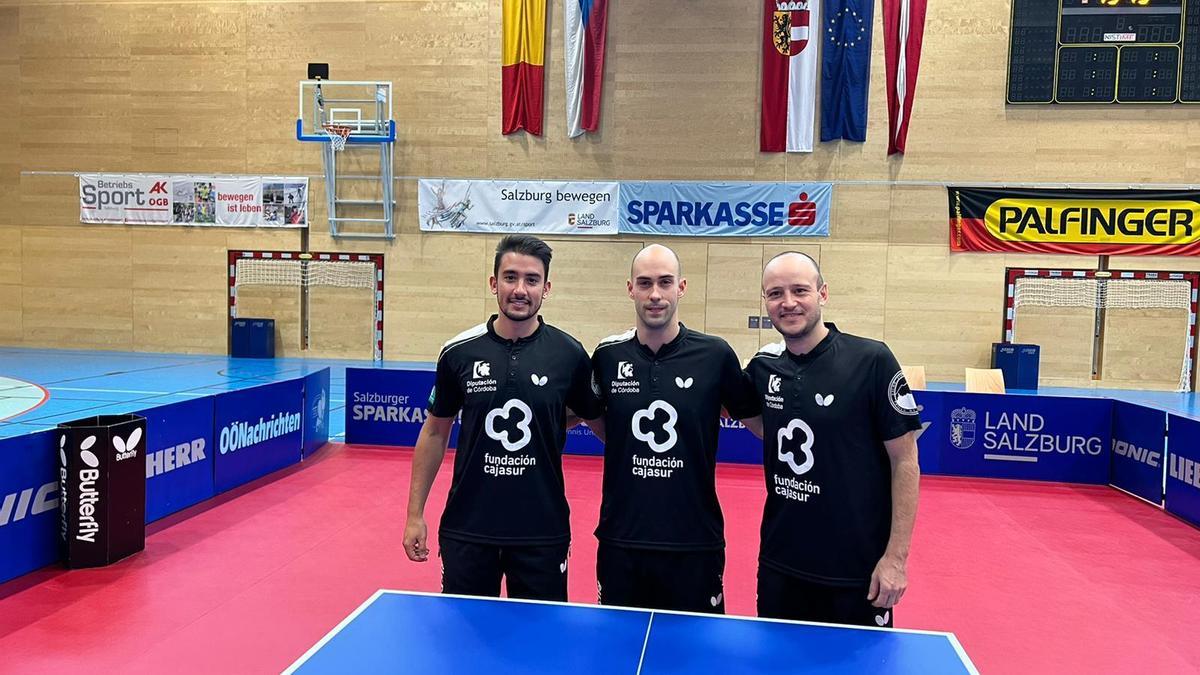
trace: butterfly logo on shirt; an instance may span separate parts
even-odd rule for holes
[[[827,407],[831,406],[834,400],[834,395],[832,394],[823,397],[820,393],[816,393],[815,398],[816,404],[820,407]]]
[[[547,376],[540,376],[535,373],[531,374],[531,380],[534,385],[541,387],[546,385],[548,381]]]
[[[685,379],[679,377],[675,377],[675,382],[677,386],[682,389],[689,389],[694,384],[694,380],[691,376]]]

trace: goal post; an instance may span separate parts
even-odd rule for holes
[[[1006,292],[1003,337],[1005,342],[1014,343],[1016,328],[1022,317],[1021,307],[1074,307],[1095,309],[1097,327],[1101,326],[1104,311],[1111,309],[1165,309],[1186,311],[1186,332],[1177,336],[1182,365],[1177,391],[1191,391],[1192,374],[1196,357],[1198,297],[1200,293],[1200,272],[1006,268]],[[1095,341],[1094,356],[1100,353],[1101,330],[1097,330],[1093,337]]]
[[[363,289],[372,294],[372,315],[363,317],[364,324],[369,321],[373,338],[373,359],[380,362],[383,357],[384,259],[383,254],[320,252],[240,250],[229,250],[228,255],[228,296],[230,321],[238,317],[238,293],[240,289],[257,286],[294,287],[301,294],[302,302],[306,307],[309,289],[316,287]],[[302,328],[302,334],[308,336],[307,326]]]

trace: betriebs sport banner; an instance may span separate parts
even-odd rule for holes
[[[308,222],[308,179],[303,177],[211,176],[130,174],[79,174],[80,222],[88,223],[238,227],[304,228]]]
[[[1200,191],[1177,190],[1093,190],[948,187],[951,250],[957,252],[1010,252],[1109,255],[1195,255],[1200,253]]]

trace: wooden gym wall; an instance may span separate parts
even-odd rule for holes
[[[564,134],[561,2],[550,0],[546,76],[546,136],[500,136],[499,1],[491,0],[364,2],[0,2],[0,339],[6,345],[220,353],[226,349],[225,252],[229,248],[298,249],[298,232],[80,225],[75,171],[279,174],[319,175],[318,148],[294,141],[295,88],[309,61],[330,61],[333,79],[394,81],[398,133],[394,166],[398,176],[582,179],[839,180],[835,201],[830,239],[673,239],[690,283],[681,313],[685,323],[725,336],[744,358],[776,334],[747,328],[747,316],[761,313],[757,280],[764,258],[793,244],[820,258],[832,292],[827,315],[847,330],[887,340],[903,363],[926,364],[931,380],[961,380],[963,367],[986,365],[991,343],[1000,339],[1005,265],[1093,267],[1096,258],[948,254],[946,193],[941,186],[893,184],[888,181],[1187,183],[1200,167],[1200,122],[1194,107],[1005,107],[1008,3],[932,3],[906,157],[887,160],[882,41],[876,16],[867,144],[822,143],[812,155],[758,153],[760,2],[616,2],[611,7],[601,134],[570,141]],[[484,286],[496,237],[419,233],[414,180],[404,177],[396,188],[398,235],[393,243],[331,241],[321,198],[312,200],[311,250],[382,250],[387,255],[385,353],[389,359],[431,360],[444,339],[486,317],[495,307]],[[546,316],[591,345],[632,323],[624,285],[630,258],[644,238],[557,239]],[[1025,334],[1043,343],[1045,376],[1086,382],[1090,351],[1086,321],[1067,312],[1042,312]],[[313,354],[370,357],[369,334],[355,301],[335,292],[313,295]],[[1160,386],[1177,378],[1179,352],[1135,321],[1126,321],[1115,340],[1123,379]],[[300,310],[294,294],[259,291],[245,296],[242,313],[278,319],[282,354],[296,354]],[[1193,260],[1113,259],[1112,267],[1200,269]]]

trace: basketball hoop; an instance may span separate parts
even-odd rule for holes
[[[326,123],[321,126],[329,137],[330,143],[334,151],[339,151],[343,150],[347,142],[348,137],[353,129],[348,126]]]

